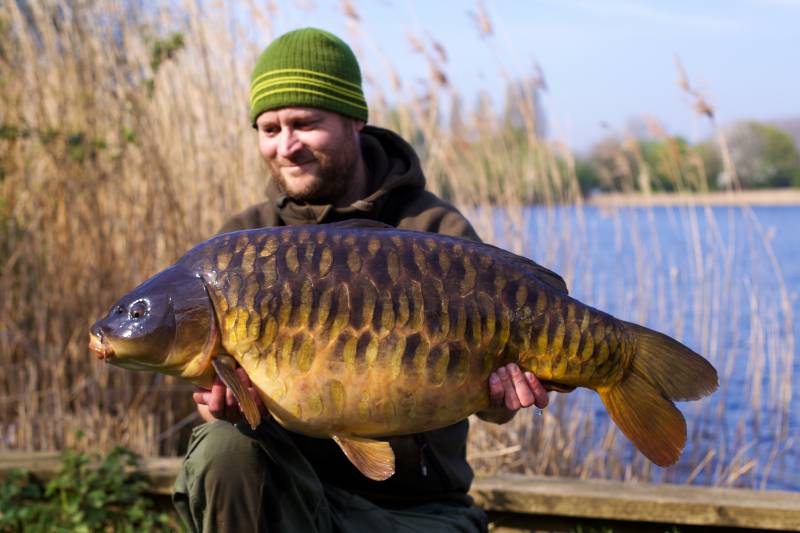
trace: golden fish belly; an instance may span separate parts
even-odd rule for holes
[[[363,436],[402,434],[440,427],[461,419],[487,406],[486,381],[496,359],[485,352],[473,351],[460,339],[412,329],[406,323],[385,331],[377,326],[367,326],[356,320],[338,328],[335,315],[328,326],[279,329],[266,350],[253,347],[244,351],[240,363],[272,403],[272,411],[280,410],[279,418],[289,428],[308,433],[323,435],[344,431]],[[375,304],[383,307],[383,320],[387,320],[389,296],[381,303],[380,297]]]

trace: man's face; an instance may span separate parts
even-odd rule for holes
[[[361,153],[358,134],[363,127],[363,122],[349,119],[335,113],[312,108],[298,107],[289,107],[262,113],[256,120],[260,152],[267,164],[270,172],[286,195],[294,199],[316,204],[334,203],[345,195],[350,185],[350,179],[354,176]]]

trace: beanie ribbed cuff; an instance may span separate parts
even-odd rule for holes
[[[277,69],[260,74],[251,84],[251,108],[254,120],[262,112],[268,109],[292,105],[304,105],[323,108],[366,121],[368,114],[368,108],[360,86],[327,74],[306,69]]]

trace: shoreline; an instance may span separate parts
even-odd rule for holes
[[[673,193],[657,192],[645,195],[641,193],[599,193],[586,198],[586,204],[599,207],[640,206],[708,205],[717,206],[735,206],[739,205],[760,206],[800,206],[800,188],[788,188],[786,189],[767,189],[736,191],[718,191],[703,193]]]

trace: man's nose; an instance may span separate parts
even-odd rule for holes
[[[281,131],[281,136],[278,145],[278,156],[282,158],[288,158],[295,154],[302,146],[293,129],[285,128]]]

